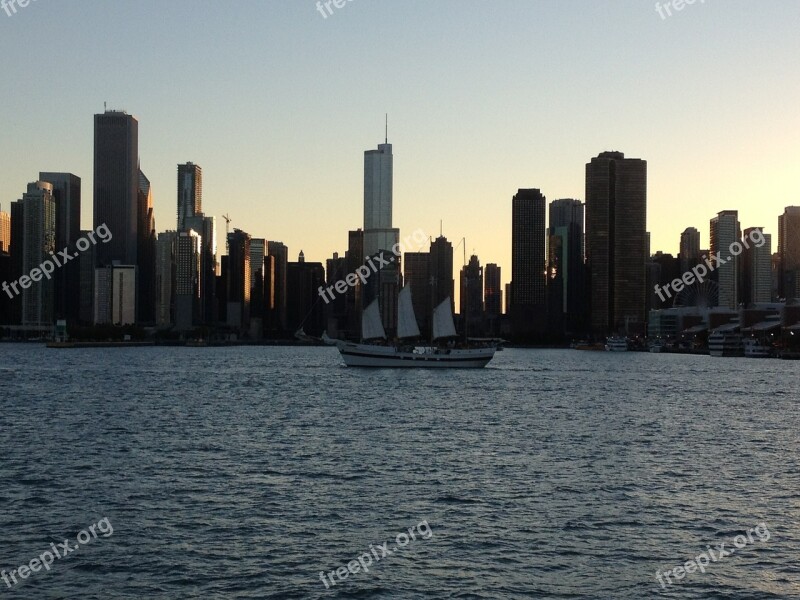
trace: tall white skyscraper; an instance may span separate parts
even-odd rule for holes
[[[390,250],[399,240],[399,229],[392,228],[393,194],[393,161],[392,146],[386,139],[386,143],[379,145],[377,150],[371,150],[365,151],[364,183],[364,249],[365,257],[372,256],[380,250]]]

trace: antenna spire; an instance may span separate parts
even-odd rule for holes
[[[388,113],[386,113],[385,122],[385,143],[388,144]]]

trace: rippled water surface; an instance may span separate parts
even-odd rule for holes
[[[800,598],[800,462],[798,458],[800,363],[691,356],[510,349],[498,354],[488,369],[473,371],[377,371],[344,369],[334,348],[292,348],[49,350],[36,346],[0,345],[0,569],[13,570],[107,516],[114,529],[10,588],[0,579],[0,597],[37,599],[332,598],[440,599],[451,598],[745,599]],[[679,566],[763,523],[767,533],[726,557],[661,589],[655,575]],[[319,572],[333,572],[374,549],[373,564],[326,589]],[[424,523],[404,548],[397,548],[398,534]],[[385,541],[394,554],[376,560]]]

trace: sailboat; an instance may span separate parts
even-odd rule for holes
[[[338,341],[337,346],[346,365],[350,367],[449,368],[483,368],[493,359],[496,349],[496,344],[460,347],[454,342],[457,337],[449,296],[433,310],[433,326],[432,345],[420,345],[415,342],[421,335],[413,308],[410,285],[406,285],[400,292],[398,300],[398,315],[397,342],[389,344],[382,322],[378,298],[370,304],[362,313],[362,343]]]

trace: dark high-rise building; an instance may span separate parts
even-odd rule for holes
[[[662,289],[671,290],[671,282],[681,277],[683,273],[680,269],[681,264],[680,259],[675,257],[671,254],[666,254],[661,251],[657,251],[650,259],[648,263],[648,287],[646,288],[649,296],[648,309],[659,309],[671,307],[676,304],[682,305],[681,299],[676,303],[676,295],[673,291],[671,297],[662,292],[661,297],[655,292],[655,285],[658,284]]]
[[[175,240],[174,260],[175,264],[174,311],[175,326],[179,330],[187,330],[200,322],[200,302],[202,297],[201,282],[201,268],[202,240],[199,234],[193,230],[177,232]]]
[[[19,202],[23,208],[23,248],[22,273],[27,275],[36,269],[56,251],[55,243],[56,235],[56,209],[52,184],[46,182],[39,181],[28,184],[27,191]],[[21,290],[22,306],[22,326],[49,332],[54,324],[54,282],[52,278],[44,278],[39,280],[33,279],[33,284]]]
[[[137,196],[137,210],[138,214],[137,235],[137,322],[152,324],[156,322],[156,252],[157,236],[151,186],[147,177],[139,170],[139,186]]]
[[[549,241],[548,264],[548,308],[549,320],[555,333],[581,333],[585,331],[587,307],[585,284],[584,239],[584,205],[580,200],[570,199],[559,199],[550,203],[549,225],[548,236]]]
[[[70,173],[40,172],[39,180],[52,184],[56,210],[56,234],[55,247],[57,252],[68,247],[70,254],[74,254],[76,250],[75,244],[80,236],[81,193],[81,178]],[[68,263],[53,274],[54,286],[54,319],[63,319],[70,323],[78,323],[80,316],[80,291],[79,287],[80,271],[79,261],[75,260]]]
[[[404,257],[404,284],[411,287],[412,304],[421,334],[425,337],[431,338],[431,317],[433,308],[431,276],[431,260],[429,252],[405,252]]]
[[[250,245],[251,239],[250,235],[236,228],[234,232],[228,233],[228,246],[229,250],[228,259],[227,288],[226,292],[227,306],[226,314],[227,324],[230,328],[238,330],[243,333],[248,332],[250,327],[250,294],[251,290]]]
[[[325,326],[325,313],[324,304],[319,297],[318,288],[325,285],[325,272],[322,264],[306,262],[302,250],[297,262],[290,262],[287,266],[288,305],[287,310],[288,323],[291,331],[303,330],[306,334],[319,337],[323,333]]]
[[[176,258],[177,232],[172,231],[158,233],[156,259],[156,325],[161,328],[167,328],[175,325],[175,304]]]
[[[124,112],[107,111],[94,116],[94,193],[93,226],[95,230],[102,224],[106,224],[113,236],[109,242],[96,246],[97,266],[111,265],[115,260],[124,265],[137,265],[138,225],[138,196],[140,184],[138,162],[138,120]]]
[[[490,263],[486,265],[484,273],[484,302],[486,319],[487,333],[493,336],[498,336],[500,333],[500,318],[503,313],[503,291],[501,277],[501,267],[494,263]]]
[[[20,202],[12,202],[10,209],[10,261],[9,263],[10,273],[7,281],[17,281],[23,273],[23,265],[25,230],[24,205]],[[20,325],[22,316],[22,297],[18,295],[9,300],[9,315],[6,320],[13,325]]]
[[[451,301],[451,312],[455,315],[453,264],[453,246],[445,236],[441,235],[430,244],[430,273],[432,304],[434,308],[449,297]]]
[[[331,294],[326,294],[324,300],[326,312],[326,330],[330,336],[337,338],[347,334],[348,329],[347,316],[347,292],[343,293],[335,292]],[[327,280],[327,286],[335,285],[339,281],[345,281],[349,271],[346,257],[341,257],[335,252],[332,258],[327,259],[325,269]]]
[[[603,337],[612,332],[645,333],[647,242],[646,238],[647,164],[645,160],[628,158],[619,152],[603,152],[586,165],[586,255],[590,281],[590,329],[595,336]]]
[[[347,311],[347,329],[346,336],[350,339],[359,341],[361,333],[361,320],[363,307],[362,298],[364,287],[360,280],[353,286],[349,286],[346,293]],[[355,273],[364,263],[365,258],[364,249],[364,233],[362,229],[348,231],[348,249],[346,253],[347,269],[349,273]]]
[[[94,321],[95,274],[95,266],[96,262],[95,251],[96,246],[92,245],[89,249],[80,253],[78,261],[79,265],[79,280],[80,284],[79,297],[79,322],[85,326],[92,325]],[[80,236],[86,238],[90,232],[89,230],[81,230]]]
[[[251,295],[251,323],[259,337],[263,332],[263,320],[265,316],[264,300],[265,268],[265,258],[267,254],[267,240],[263,238],[252,238],[250,244]]]
[[[791,206],[785,208],[784,214],[779,216],[779,244],[778,252],[780,259],[779,295],[788,301],[800,298],[800,206]]]
[[[268,318],[269,330],[274,333],[285,333],[289,331],[287,316],[287,303],[288,299],[287,292],[288,247],[282,243],[275,241],[270,241],[267,246],[269,256],[274,257],[274,297],[275,299],[274,308]]]
[[[512,201],[512,277],[511,322],[514,335],[523,337],[544,332],[546,325],[546,262],[545,253],[546,199],[539,189],[519,189]]]
[[[679,255],[680,265],[680,270],[681,274],[688,272],[701,262],[700,233],[695,227],[689,227],[681,234],[680,241],[680,251]]]
[[[0,290],[0,337],[6,337],[2,330],[2,326],[7,325],[12,325],[11,318],[11,303],[13,300],[13,296],[9,296],[4,290]],[[0,282],[7,282],[13,280],[10,276],[11,268],[11,261],[10,254],[0,248]]]
[[[464,329],[465,335],[476,337],[484,334],[484,273],[477,255],[472,255],[467,265],[462,267],[460,279],[460,314]]]
[[[764,227],[755,227],[744,230],[744,238],[749,248],[743,244],[743,250],[740,256],[739,291],[739,303],[747,306],[758,303],[768,303],[772,301],[772,238],[770,234],[764,234]],[[759,247],[752,242],[753,238],[758,238],[758,234],[762,235],[765,243]]]
[[[215,218],[198,212],[195,216],[186,218],[184,223],[186,230],[193,230],[201,236],[201,275],[200,286],[201,292],[199,322],[204,325],[211,325],[215,322],[216,308],[216,287],[215,282],[217,270],[217,243]]]
[[[202,212],[202,170],[200,166],[196,165],[191,162],[178,165],[177,212],[177,221],[178,233],[187,230],[186,219],[197,215]]]

